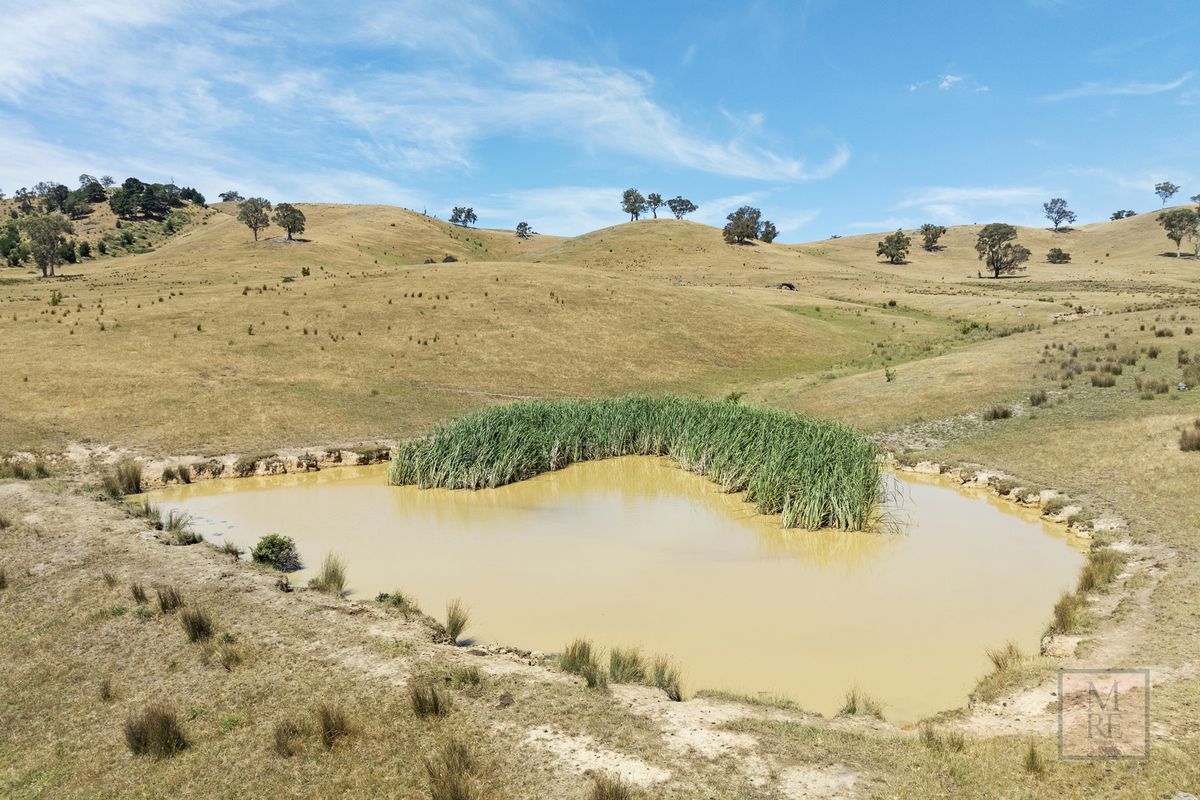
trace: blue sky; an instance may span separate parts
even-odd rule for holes
[[[742,202],[759,206],[791,242],[919,225],[1001,221],[1038,225],[1044,199],[1065,196],[1084,222],[1105,218],[1115,209],[1153,210],[1153,183],[1167,178],[1184,187],[1176,202],[1200,191],[1200,8],[1194,0],[857,3],[826,1],[711,3],[432,2],[409,0],[314,3],[157,0],[89,0],[78,2],[0,0],[0,188],[7,192],[51,177],[71,184],[80,172],[192,184],[212,198],[227,187],[279,201],[381,202],[447,215],[452,205],[473,205],[483,226],[508,227],[523,219],[542,232],[573,234],[622,221],[618,196],[626,186],[688,197],[702,207],[694,218],[715,224]]]

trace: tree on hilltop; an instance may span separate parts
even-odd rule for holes
[[[1110,214],[1110,220],[1114,221],[1132,217],[1136,215],[1136,212],[1131,210],[1119,210]]]
[[[453,207],[451,215],[449,219],[450,223],[466,227],[477,221],[477,216],[472,207]]]
[[[293,240],[294,234],[303,233],[305,229],[306,219],[302,211],[290,203],[280,203],[275,209],[273,220],[277,225],[285,230],[289,241]]]
[[[1169,239],[1175,243],[1177,247],[1176,257],[1181,257],[1181,242],[1186,237],[1197,241],[1197,246],[1200,247],[1200,217],[1195,210],[1188,208],[1182,208],[1160,213],[1157,218]]]
[[[912,239],[899,230],[879,241],[876,255],[887,258],[889,263],[896,264],[903,263],[909,251]]]
[[[1180,187],[1169,181],[1164,181],[1155,185],[1155,192],[1162,202],[1163,207],[1167,201],[1179,191]]]
[[[99,184],[99,180],[95,177],[86,173],[78,175],[79,187],[82,188],[93,183]]]
[[[648,204],[646,199],[635,187],[624,190],[621,204],[622,210],[630,215],[631,221],[636,221],[648,208]]]
[[[773,242],[780,232],[772,222],[768,220],[763,222],[758,237],[761,241],[768,244]]]
[[[55,267],[59,257],[60,249],[65,242],[65,235],[74,233],[74,228],[70,221],[56,214],[40,214],[26,217],[19,222],[19,228],[26,238],[29,251],[42,272],[42,277],[55,277]]]
[[[535,233],[529,223],[524,221],[522,221],[517,224],[515,231],[518,237],[524,239],[530,239]]]
[[[726,242],[732,244],[741,244],[750,239],[758,238],[761,231],[761,210],[748,206],[742,206],[727,216],[727,223],[723,230],[723,236]]]
[[[928,223],[922,225],[919,231],[923,238],[922,247],[927,251],[932,252],[938,249],[938,241],[947,231],[947,227]]]
[[[1030,256],[1030,251],[1022,245],[1016,243],[1017,231],[1012,225],[1001,223],[993,223],[984,227],[980,232],[975,246],[979,259],[984,260],[993,277],[998,278],[1005,274],[1010,274],[1026,269],[1024,264]]]
[[[685,216],[698,210],[698,206],[691,201],[680,196],[677,196],[666,201],[668,207],[677,220],[681,220]]]
[[[269,226],[269,217],[272,207],[271,203],[264,198],[251,198],[241,202],[238,206],[237,219],[252,230],[255,242],[259,240],[259,231],[265,229]]]
[[[1064,223],[1073,224],[1076,220],[1076,214],[1069,210],[1066,199],[1061,198],[1052,198],[1051,200],[1043,204],[1044,213],[1046,218],[1051,221],[1054,227],[1054,231],[1058,233],[1060,226]]]
[[[104,189],[108,189],[115,185],[115,181],[111,175],[105,175],[100,178],[99,182]]]
[[[657,219],[657,208],[665,206],[665,203],[661,195],[657,193],[649,193],[646,198],[646,206],[652,213],[654,219]]]
[[[242,202],[245,198],[236,190],[231,189],[221,193],[218,196],[222,202]]]

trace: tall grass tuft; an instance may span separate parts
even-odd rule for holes
[[[1117,550],[1105,547],[1089,551],[1088,560],[1081,571],[1077,590],[1084,593],[1097,590],[1113,582],[1125,564],[1125,556]]]
[[[487,488],[515,482],[577,462],[627,455],[670,456],[686,469],[706,476],[726,491],[741,492],[764,514],[781,514],[783,527],[867,529],[878,520],[882,482],[876,447],[852,429],[834,422],[820,421],[789,412],[720,401],[663,396],[633,395],[610,399],[520,402],[488,409],[442,424],[428,437],[407,442],[397,449],[388,475],[391,484],[414,484],[422,487]]]
[[[463,633],[469,621],[469,611],[457,597],[447,605],[446,616],[446,632],[452,643],[457,644],[459,636]]]
[[[149,602],[144,588],[140,582],[134,581],[130,583],[130,592],[136,603],[140,605]]]
[[[1044,774],[1046,768],[1044,759],[1034,742],[1030,742],[1026,751],[1023,761],[1025,771],[1032,775],[1040,776]]]
[[[1081,624],[1081,610],[1082,602],[1077,595],[1064,592],[1054,607],[1052,622],[1049,629],[1052,633],[1063,634],[1069,634],[1075,632]]]
[[[448,739],[435,755],[424,757],[424,764],[428,779],[431,800],[476,800],[483,796],[478,779],[481,769],[474,752],[468,744],[458,739]]]
[[[277,721],[274,727],[274,748],[276,753],[284,757],[291,757],[297,750],[297,743],[304,733],[300,724],[290,719]]]
[[[142,492],[142,466],[139,462],[127,458],[120,461],[102,476],[102,483],[105,491],[112,499],[118,499],[128,494],[136,494]]]
[[[318,575],[309,581],[309,586],[320,591],[340,595],[344,592],[346,583],[346,568],[343,560],[335,554],[330,553],[325,556]]]
[[[347,717],[341,708],[327,703],[321,703],[317,709],[317,722],[322,744],[325,749],[331,749],[338,740],[349,735],[350,727]]]
[[[3,566],[0,566],[0,590],[5,590],[8,586],[8,582],[6,570]]]
[[[130,714],[124,725],[124,734],[128,748],[136,755],[149,755],[159,758],[171,757],[188,746],[188,741],[179,725],[175,712],[166,706],[154,704],[143,709],[141,713]]]
[[[1180,450],[1186,452],[1191,452],[1200,451],[1200,419],[1197,419],[1192,428],[1186,428],[1181,431],[1179,443]]]
[[[838,712],[838,716],[856,716],[865,715],[883,719],[883,707],[879,702],[855,686],[847,692],[844,704]]]
[[[646,668],[640,653],[636,648],[624,648],[614,647],[610,653],[609,666],[609,674],[614,683],[631,683],[635,684],[644,682],[646,678]]]
[[[421,718],[432,717],[444,717],[449,713],[450,709],[449,699],[441,693],[437,687],[431,683],[424,685],[414,682],[409,685],[409,695],[412,708],[417,717]]]
[[[560,666],[566,672],[573,674],[581,674],[586,665],[595,661],[591,641],[584,639],[577,639],[566,646],[560,660]]]
[[[213,635],[214,627],[211,617],[205,610],[198,608],[185,608],[181,613],[180,618],[181,624],[191,642],[207,641]]]
[[[1016,643],[1010,640],[1002,648],[989,649],[985,651],[996,672],[1005,672],[1019,665],[1023,659],[1023,655]]]
[[[180,591],[175,587],[171,585],[156,587],[157,602],[161,612],[165,613],[169,613],[185,605],[184,599]]]
[[[595,782],[589,796],[589,800],[632,800],[633,794],[629,786],[621,780],[620,775],[611,775],[607,773],[597,773],[595,777]]]
[[[183,546],[196,544],[204,540],[201,535],[190,528],[191,516],[181,511],[171,510],[163,521],[162,526],[163,531],[168,534],[175,544]]]
[[[655,657],[652,667],[652,676],[655,687],[663,691],[671,701],[681,702],[683,698],[683,693],[679,669],[664,656]]]

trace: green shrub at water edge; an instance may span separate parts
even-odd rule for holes
[[[288,571],[300,569],[300,560],[292,538],[275,534],[269,534],[262,537],[251,553],[253,560],[260,563],[266,563],[282,571]]]
[[[705,476],[729,492],[744,491],[762,514],[781,514],[783,527],[867,529],[877,522],[882,483],[876,447],[849,427],[784,411],[713,400],[634,395],[609,399],[521,402],[483,410],[440,425],[431,435],[399,446],[389,472],[389,483],[448,488],[490,488],[522,480],[577,462],[629,455],[670,456],[686,469]]]

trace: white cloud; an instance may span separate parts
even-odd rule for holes
[[[1160,83],[1135,81],[1115,82],[1088,82],[1076,88],[1045,95],[1039,98],[1042,102],[1054,102],[1085,97],[1108,96],[1145,96],[1173,91],[1180,88],[1193,77],[1194,72],[1188,72],[1174,80]]]
[[[990,87],[966,76],[947,73],[938,76],[936,80],[927,80],[910,83],[908,87],[908,92],[917,92],[932,84],[938,91],[949,92],[969,91],[975,93],[981,93],[990,91]]]
[[[944,91],[951,89],[957,84],[959,84],[963,81],[963,77],[950,74],[942,76],[937,89]]]

